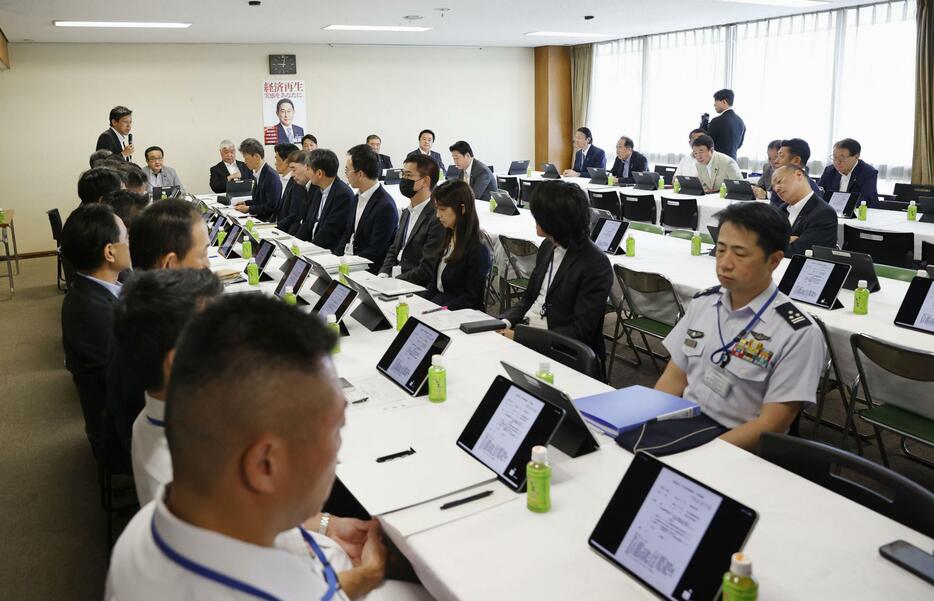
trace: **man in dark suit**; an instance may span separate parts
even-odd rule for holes
[[[130,267],[130,257],[126,227],[107,204],[100,203],[80,205],[67,219],[62,232],[61,251],[77,273],[62,304],[61,319],[65,363],[77,388],[85,421],[85,430],[96,458],[101,459],[105,434],[103,419],[106,403],[106,375],[107,367],[112,358],[114,344],[113,323],[113,310],[121,289],[118,279],[120,272]]]
[[[253,179],[252,174],[244,162],[235,159],[236,148],[233,142],[229,140],[223,140],[220,144],[220,151],[221,161],[210,168],[210,177],[209,184],[212,191],[218,194],[222,194],[226,192],[227,183],[231,181]]]
[[[610,173],[621,182],[626,183],[634,182],[633,173],[648,171],[648,162],[645,156],[634,150],[634,143],[632,139],[626,136],[622,136],[618,142],[616,148],[617,155]]]
[[[438,166],[440,175],[446,172],[441,156],[438,152],[431,150],[435,139],[435,135],[433,131],[428,129],[424,129],[419,134],[419,147],[407,154],[407,158],[419,154],[430,157]]]
[[[381,139],[377,134],[372,134],[366,137],[366,143],[377,153],[379,160],[379,180],[384,180],[384,170],[393,168],[391,159],[388,155],[380,154],[381,146]]]
[[[714,108],[719,115],[708,122],[709,114],[703,113],[699,127],[707,130],[707,134],[713,138],[715,147],[717,151],[727,155],[735,160],[737,151],[743,144],[746,128],[744,122],[735,112],[732,107],[735,98],[733,90],[727,89],[721,89],[714,94]]]
[[[573,168],[565,170],[562,174],[566,177],[589,177],[588,171],[588,167],[605,168],[606,164],[606,158],[604,150],[592,145],[593,140],[591,130],[586,127],[579,127],[574,134],[574,145],[577,150],[574,156]]]
[[[458,141],[449,148],[454,164],[459,170],[458,179],[462,179],[468,182],[476,199],[490,201],[491,192],[499,190],[496,180],[489,168],[483,163],[475,159],[470,145],[464,141]]]
[[[106,149],[126,161],[130,160],[134,150],[130,131],[132,126],[132,111],[124,106],[117,106],[111,109],[109,116],[111,128],[101,133],[97,141],[95,150]]]
[[[812,191],[808,183],[809,177],[799,165],[784,165],[775,170],[772,179],[773,188],[777,190],[785,205],[780,210],[788,219],[791,226],[791,235],[787,255],[802,254],[816,245],[834,248],[837,242],[838,224],[836,212],[820,195]]]
[[[778,166],[789,165],[795,165],[801,167],[807,174],[808,170],[807,165],[811,152],[808,143],[802,139],[796,138],[781,140],[778,155]],[[784,204],[780,196],[773,187],[769,194],[770,203],[777,208],[781,208]],[[811,177],[807,178],[812,191],[816,194],[821,195],[820,189],[817,184]]]
[[[304,131],[301,126],[294,124],[295,110],[293,102],[288,98],[282,98],[277,102],[276,109],[276,114],[279,120],[275,127],[277,144],[289,143],[300,144],[301,140],[304,135]]]
[[[354,199],[354,192],[347,184],[338,178],[339,160],[336,154],[331,150],[319,148],[303,156],[302,163],[310,183],[307,210],[295,236],[303,240],[309,241],[319,247],[329,249],[333,254],[342,255],[345,248],[345,238],[349,237],[349,221]]]
[[[367,270],[377,274],[395,235],[399,219],[398,211],[394,200],[377,181],[378,173],[378,156],[367,144],[361,144],[351,148],[348,152],[345,169],[349,184],[357,190],[357,194],[351,203],[347,224],[348,231],[345,235],[344,244],[350,244],[350,253],[373,261]]]
[[[311,186],[308,170],[304,165],[305,157],[311,152],[299,151],[289,157],[289,166],[291,177],[285,191],[283,193],[282,206],[277,219],[277,228],[285,232],[295,235],[301,225],[302,219],[307,212],[311,189],[315,187]]]
[[[259,141],[253,138],[247,138],[241,143],[239,150],[247,166],[252,172],[257,182],[253,189],[251,200],[247,203],[241,203],[234,206],[235,209],[243,213],[249,213],[262,220],[268,220],[278,213],[281,200],[282,184],[279,176],[273,168],[264,161],[264,147]]]
[[[429,157],[417,155],[407,158],[404,163],[399,186],[402,194],[410,199],[410,205],[402,211],[398,228],[381,267],[381,272],[418,285],[428,287],[435,273],[445,235],[444,229],[437,218],[431,195],[438,178],[437,166]]]
[[[855,140],[846,138],[834,144],[832,157],[834,163],[826,167],[819,181],[819,185],[823,188],[825,197],[829,197],[832,193],[840,191],[859,194],[858,202],[865,201],[870,208],[878,204],[878,194],[877,187],[878,171],[874,167],[860,159],[861,145]]]

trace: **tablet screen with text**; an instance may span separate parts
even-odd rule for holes
[[[450,337],[411,316],[407,321],[377,365],[377,369],[402,388],[412,395],[418,395],[426,380],[432,356],[444,353],[450,341]]]

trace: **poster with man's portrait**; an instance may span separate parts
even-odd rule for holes
[[[264,132],[263,139],[265,145],[273,145],[281,143],[293,143],[300,146],[304,132],[303,125],[307,116],[305,84],[303,80],[273,80],[263,82],[263,116]]]

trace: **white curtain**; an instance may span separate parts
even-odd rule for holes
[[[643,51],[644,37],[618,40],[594,45],[594,64],[592,72],[590,124],[594,137],[594,144],[607,152],[608,165],[612,165],[617,140],[624,135],[631,137],[639,149],[641,134],[642,92],[643,70]]]

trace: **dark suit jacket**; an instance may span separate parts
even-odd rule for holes
[[[283,194],[282,201],[282,205],[279,212],[277,222],[277,228],[288,233],[293,229],[297,232],[303,218],[307,211],[309,198],[311,195],[310,191],[317,189],[311,185],[307,191],[305,186],[295,183],[293,179],[290,179]]]
[[[268,221],[275,218],[278,213],[281,204],[282,184],[278,173],[266,162],[261,169],[257,183],[253,188],[252,198],[249,204],[249,213],[264,221]]]
[[[430,158],[438,165],[442,179],[443,180],[446,170],[440,154],[433,150],[430,153]],[[408,157],[421,153],[420,149],[417,148],[407,154],[407,158]]]
[[[404,233],[403,222],[408,214],[409,208],[403,209],[394,239],[387,252],[380,271],[391,275],[393,266],[401,265],[400,279],[426,287],[435,275],[441,247],[444,241],[445,230],[438,220],[431,200],[426,200],[417,220],[411,226],[407,242],[403,248],[402,237]],[[398,253],[402,248],[400,260]]]
[[[484,297],[486,278],[492,266],[492,258],[488,250],[478,239],[475,244],[467,249],[461,260],[446,264],[441,276],[444,292],[439,291],[437,285],[437,271],[433,272],[426,290],[421,295],[439,305],[447,306],[450,311],[469,308],[485,311]],[[436,266],[440,267],[440,258]]]
[[[606,168],[606,156],[603,150],[593,145],[591,145],[586,156],[582,156],[582,151],[579,150],[576,152],[572,169],[584,176],[589,176],[588,171],[588,167]]]
[[[730,108],[708,122],[706,128],[702,122],[701,127],[707,130],[714,142],[715,150],[729,156],[735,160],[738,148],[742,146],[746,130],[744,121]]]
[[[850,178],[846,191],[851,193],[855,192],[859,194],[858,202],[866,201],[869,208],[878,205],[878,195],[877,188],[878,170],[869,164],[860,159],[851,171]],[[828,197],[834,192],[838,192],[842,175],[831,165],[827,165],[819,181],[819,185],[824,189],[824,196]]]
[[[227,178],[229,173],[225,164],[221,161],[210,168],[210,177],[209,184],[212,191],[218,194],[222,194],[226,192]],[[237,160],[236,163],[240,171],[240,178],[244,180],[253,180],[252,172],[247,168],[246,164],[241,161]]]
[[[378,179],[384,179],[383,170],[393,168],[391,159],[388,155],[382,154],[378,154],[379,162],[379,174]]]
[[[284,143],[293,143],[288,138],[284,129],[281,123],[277,123],[276,127],[277,143],[283,144]],[[294,143],[301,145],[301,139],[304,135],[304,131],[303,128],[293,123],[292,128],[293,134],[298,141]]]
[[[496,180],[488,166],[474,158],[471,168],[469,185],[473,191],[475,199],[489,201],[491,196],[491,192],[499,190]],[[463,171],[459,171],[458,179],[463,177]]]
[[[580,248],[569,248],[557,271],[553,273],[551,286],[548,290],[546,314],[548,329],[570,337],[590,346],[601,360],[606,356],[602,333],[607,303],[613,281],[613,271],[605,254],[588,239]],[[528,286],[519,303],[501,316],[514,325],[521,322],[537,298],[542,286],[547,284],[547,275],[554,251],[553,243],[546,240],[540,246]]]
[[[123,150],[121,143],[117,135],[112,128],[109,128],[100,134],[96,144],[95,150],[107,149],[116,154],[121,154]],[[129,158],[124,157],[124,160],[129,160]]]
[[[779,209],[781,209],[786,206],[785,204],[775,191],[773,188],[769,193],[769,198],[771,205]],[[812,191],[817,195],[823,197],[822,193],[816,182],[808,175],[808,181]]]
[[[395,202],[389,194],[381,185],[377,184],[378,188],[370,198],[355,229],[354,224],[359,197],[355,196],[351,199],[349,212],[347,216],[347,228],[343,242],[344,247],[353,233],[353,254],[373,261],[368,269],[372,273],[378,273],[383,261],[395,235],[399,219],[399,215]]]
[[[121,348],[120,341],[115,339],[114,344],[114,351],[106,373],[106,404],[111,415],[117,435],[127,453],[131,452],[131,443],[133,423],[145,405],[144,389],[135,371],[129,362],[127,355]]]
[[[320,220],[317,219],[323,191],[313,186],[310,191],[306,214],[296,236],[303,240],[310,241],[317,246],[329,249],[333,254],[342,255],[344,251],[345,239],[349,236],[348,229],[348,215],[354,205],[354,193],[348,184],[337,178],[333,182],[327,198],[321,211]]]
[[[116,297],[103,286],[80,275],[76,275],[62,303],[61,316],[62,337],[66,367],[71,374],[78,392],[85,423],[85,430],[96,457],[101,457],[104,434],[102,426],[102,416],[106,407],[106,379],[107,369],[112,357],[114,348],[113,315]]]
[[[613,176],[617,178],[622,182],[634,182],[633,172],[641,172],[648,171],[648,162],[646,157],[637,151],[633,151],[629,161],[629,173],[627,178],[622,178],[624,162],[616,156],[611,172]]]
[[[799,236],[796,241],[789,244],[788,255],[802,254],[815,245],[833,248],[837,245],[838,224],[837,215],[833,208],[817,194],[813,194],[796,218],[791,230],[791,236]],[[783,207],[783,214],[788,216],[788,204]]]

